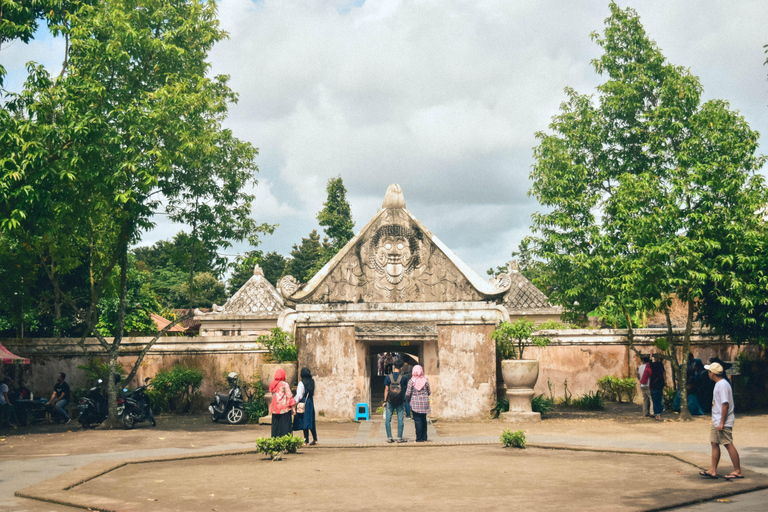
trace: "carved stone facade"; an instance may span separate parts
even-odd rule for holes
[[[281,293],[291,302],[309,304],[344,303],[373,303],[485,301],[498,299],[508,290],[511,283],[509,276],[502,276],[491,282],[484,281],[463,263],[405,208],[399,187],[393,190],[393,185],[381,211],[306,285],[300,285],[289,275],[280,282]]]
[[[214,306],[211,313],[203,313],[196,309],[195,319],[201,322],[200,331],[200,336],[225,336],[258,335],[265,334],[271,329],[278,325],[278,320],[286,308],[282,296],[264,276],[262,269],[257,264],[254,269],[254,275],[222,306]]]

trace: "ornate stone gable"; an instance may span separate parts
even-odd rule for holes
[[[264,277],[262,269],[256,264],[253,276],[227,301],[223,307],[213,310],[217,313],[246,314],[256,317],[277,317],[280,313],[285,308],[283,298],[270,282]]]
[[[509,291],[504,295],[503,304],[508,310],[517,310],[553,308],[548,299],[538,288],[520,273],[516,261],[510,262],[509,278],[511,283]]]
[[[308,283],[302,286],[288,275],[278,285],[284,296],[293,302],[310,304],[337,303],[450,302],[490,300],[500,296],[509,289],[509,280],[502,278],[489,283],[482,280],[462,262],[407,210],[399,187],[393,184],[387,192],[382,210]]]

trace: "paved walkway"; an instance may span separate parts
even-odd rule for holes
[[[0,511],[66,511],[72,508],[15,498],[14,491],[54,478],[90,463],[100,461],[200,454],[225,451],[254,450],[253,442],[216,444],[197,448],[158,448],[75,455],[71,454],[54,454],[0,462]],[[527,439],[530,444],[542,446],[565,446],[614,450],[634,450],[676,453],[690,453],[709,454],[711,448],[706,443],[664,443],[606,437],[596,438],[559,435],[544,435],[528,434]],[[321,447],[360,446],[386,446],[386,437],[383,419],[374,417],[371,421],[360,423],[353,438],[321,439]],[[768,500],[768,491],[759,491],[728,498],[724,501],[694,505],[685,510],[707,511],[722,508],[723,503],[738,504],[738,510],[763,511]],[[479,435],[451,436],[441,436],[433,423],[428,423],[429,444],[435,446],[445,445],[478,444],[498,445],[498,436]],[[743,467],[768,475],[768,450],[761,447],[739,446]],[[413,420],[405,420],[404,438],[416,447]],[[394,418],[391,427],[396,437],[397,422]],[[511,428],[519,428],[514,425],[505,425]]]

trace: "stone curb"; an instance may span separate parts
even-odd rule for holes
[[[96,461],[53,478],[15,492],[14,496],[72,507],[107,512],[137,512],[146,510],[148,505],[144,503],[129,502],[73,491],[76,487],[101,476],[131,464],[141,464],[255,454],[259,453],[255,449],[221,451],[181,455],[156,456],[148,458],[137,458],[114,461]],[[331,449],[402,448],[425,448],[459,446],[480,446],[499,445],[500,441],[477,440],[473,441],[442,441],[422,443],[409,442],[400,444],[396,443],[391,446],[387,443],[352,443],[319,445],[302,448],[298,453],[304,450]],[[731,483],[740,484],[738,488],[687,501],[651,509],[645,512],[657,512],[756,491],[768,489],[768,479],[757,473],[745,471],[749,480]],[[681,456],[668,452],[606,448],[595,448],[562,444],[552,444],[530,443],[526,447],[544,450],[556,450],[669,457],[696,468],[700,466]],[[151,507],[153,511],[168,512],[176,509]],[[755,478],[764,482],[754,482]]]

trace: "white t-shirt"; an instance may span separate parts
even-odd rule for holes
[[[0,405],[6,405],[7,403],[5,399],[5,395],[9,390],[8,386],[4,383],[0,383]]]
[[[715,427],[719,426],[721,420],[722,410],[722,406],[724,403],[728,403],[728,412],[724,423],[724,427],[733,427],[735,418],[734,409],[735,411],[732,389],[730,385],[725,379],[721,379],[714,387],[712,409],[712,420]]]

